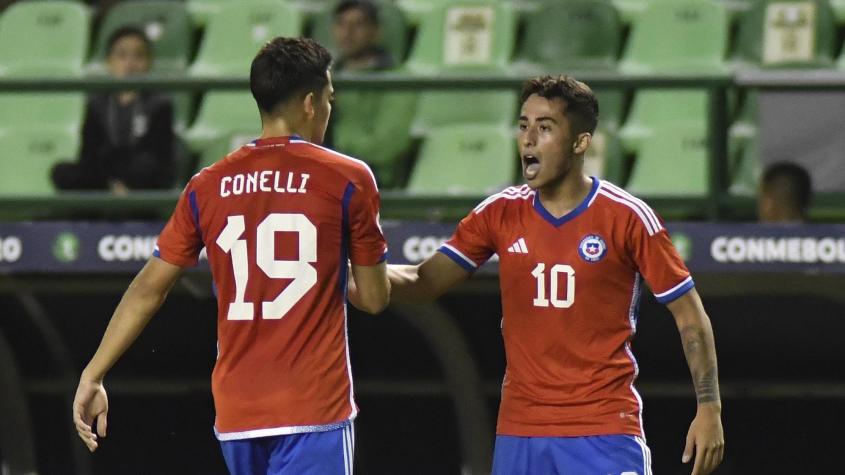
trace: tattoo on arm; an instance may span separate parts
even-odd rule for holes
[[[717,365],[713,340],[711,335],[699,326],[689,326],[681,329],[682,342],[686,358],[691,372],[698,404],[720,400]]]

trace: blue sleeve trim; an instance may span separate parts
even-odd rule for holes
[[[694,288],[695,284],[691,277],[688,281],[670,293],[665,295],[661,297],[657,297],[657,301],[662,304],[667,304],[679,298]]]
[[[385,252],[379,260],[378,263],[387,262],[389,258],[389,251],[385,251]]]
[[[159,250],[157,248],[153,253],[152,255],[157,258],[161,258],[161,254]]]
[[[452,250],[446,247],[441,246],[437,251],[442,253],[451,259],[465,270],[470,273],[474,273],[477,269],[476,267],[470,264],[464,260],[464,258],[459,255]]]

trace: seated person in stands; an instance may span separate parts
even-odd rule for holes
[[[116,194],[126,194],[129,190],[170,188],[173,180],[173,154],[174,142],[172,101],[166,96],[155,92],[123,91],[115,93],[92,94],[88,100],[83,128],[80,154],[76,163],[60,163],[52,169],[52,180],[59,190],[110,190]],[[152,62],[152,44],[141,29],[133,27],[123,27],[116,30],[108,39],[107,68],[114,78],[126,78],[148,73]]]
[[[408,153],[411,143],[409,131],[416,104],[416,94],[407,92],[361,91],[345,91],[338,96],[330,131],[330,144],[333,148],[366,161],[372,168],[382,186],[387,187],[397,186],[404,158]],[[382,71],[393,67],[395,62],[388,51],[381,46],[381,28],[378,8],[372,2],[365,0],[343,0],[335,7],[332,33],[338,49],[338,58],[333,68],[337,73]]]
[[[793,163],[781,162],[769,166],[763,174],[761,181],[758,200],[758,211],[760,223],[803,223],[807,221],[807,212],[811,200],[812,190],[811,178],[807,171],[802,167]]]

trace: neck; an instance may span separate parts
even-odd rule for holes
[[[560,182],[538,190],[540,200],[543,205],[549,212],[557,217],[560,217],[568,213],[580,205],[589,193],[592,186],[592,179],[584,174],[580,168],[570,171]]]
[[[292,122],[281,117],[272,118],[264,117],[262,119],[262,133],[260,138],[265,139],[267,138],[297,135],[307,141],[311,141],[311,134],[304,131],[305,128],[300,125],[291,123]]]

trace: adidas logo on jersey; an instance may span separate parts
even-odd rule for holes
[[[513,245],[508,248],[508,253],[514,253],[527,254],[528,250],[524,238],[520,238],[520,239],[513,244]]]

